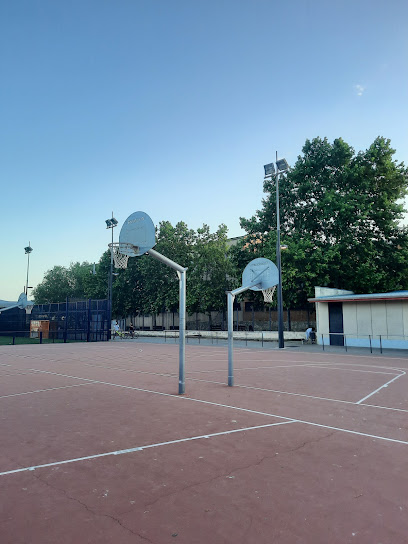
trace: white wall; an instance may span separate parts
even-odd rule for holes
[[[347,345],[364,346],[369,346],[371,341],[373,347],[379,347],[381,341],[383,347],[408,348],[408,301],[396,301],[388,300],[386,301],[354,302],[343,302],[343,322]],[[323,334],[325,343],[329,343],[329,315],[327,302],[316,302],[317,337],[319,342]]]

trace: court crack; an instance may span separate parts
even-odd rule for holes
[[[274,461],[277,460],[276,454],[272,456],[268,455],[263,457],[259,460],[251,463],[247,465],[235,468],[227,473],[221,474],[207,480],[197,482],[183,487],[169,493],[162,495],[152,502],[144,505],[145,510],[155,506],[159,501],[178,494],[195,487],[208,484],[219,479],[232,478],[235,473],[261,465],[266,460],[270,460]],[[336,431],[331,431],[331,432],[321,437],[311,440],[303,442],[302,444],[294,448],[283,451],[282,454],[292,453],[300,450],[311,444],[317,443],[325,439],[330,437],[336,433]],[[120,514],[123,515],[128,512],[124,512]]]
[[[306,446],[316,443],[320,442],[320,441],[330,437],[336,433],[336,431],[333,431],[319,438],[310,440],[304,442],[300,445],[296,447],[282,452],[283,454],[295,452],[302,449]]]
[[[56,491],[61,492],[69,499],[79,504],[83,507],[89,512],[95,516],[108,518],[117,523],[121,527],[132,534],[141,538],[147,542],[154,544],[151,540],[144,536],[132,530],[121,522],[118,518],[109,514],[105,514],[99,513],[92,509],[88,505],[77,498],[72,496],[64,489],[51,484],[43,479],[37,475],[33,474],[36,479],[45,485]]]
[[[240,466],[235,468],[227,473],[220,474],[206,480],[196,482],[192,484],[187,485],[181,488],[171,492],[162,495],[152,502],[144,505],[144,509],[148,509],[156,505],[160,501],[167,498],[184,492],[192,488],[199,486],[205,485],[217,480],[230,478],[232,479],[234,474],[238,472],[252,468],[260,465],[266,460],[270,460],[275,461],[276,459],[275,455],[273,456],[263,456],[260,460],[256,461],[244,466]],[[124,512],[120,512],[122,516],[128,513],[128,511]],[[302,447],[306,444],[304,444],[299,447]],[[294,451],[300,448],[296,448]]]

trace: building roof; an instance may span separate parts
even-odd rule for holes
[[[383,293],[361,294],[352,294],[336,295],[319,297],[309,298],[308,299],[309,302],[360,302],[383,301],[408,300],[408,291],[393,291],[395,292]]]

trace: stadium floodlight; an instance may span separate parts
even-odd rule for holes
[[[289,165],[286,160],[286,159],[283,158],[283,159],[276,160],[276,163],[277,171],[282,172],[289,170]]]
[[[271,176],[275,174],[275,168],[274,163],[269,163],[271,164],[264,165],[265,177]]]

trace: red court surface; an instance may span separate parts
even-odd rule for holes
[[[407,544],[408,534],[408,358],[318,352],[306,348],[278,350],[235,349],[235,387],[227,387],[227,348],[215,346],[186,346],[186,395],[178,396],[178,345],[110,342],[91,344],[1,346],[0,354],[1,452],[0,544],[94,543],[265,544],[277,543],[292,544]]]

